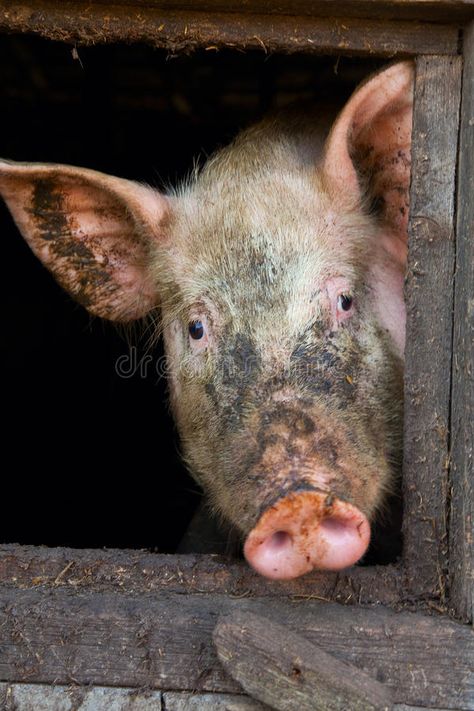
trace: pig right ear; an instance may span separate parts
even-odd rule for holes
[[[19,229],[33,251],[72,297],[94,314],[112,320],[126,322],[143,316],[157,305],[157,293],[147,267],[153,242],[163,239],[169,201],[158,192],[134,182],[102,174],[91,170],[62,165],[18,163],[0,160],[0,192],[7,204]]]
[[[330,192],[337,196],[339,202],[345,200],[349,207],[359,206],[364,193],[368,193],[370,199],[377,204],[383,220],[399,237],[406,237],[408,215],[411,154],[411,141],[414,67],[412,62],[406,61],[391,65],[368,80],[357,89],[349,100],[333,126],[326,145],[324,168]]]

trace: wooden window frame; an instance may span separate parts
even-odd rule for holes
[[[415,57],[416,67],[407,284],[407,362],[405,382],[404,489],[404,553],[399,565],[349,569],[341,573],[314,573],[292,582],[269,582],[256,575],[245,564],[211,556],[155,555],[129,551],[50,549],[10,545],[0,546],[0,679],[7,682],[102,684],[186,691],[239,692],[235,682],[224,675],[212,651],[210,636],[217,612],[232,608],[255,610],[279,618],[369,671],[371,659],[380,674],[396,691],[396,702],[443,708],[474,709],[473,658],[473,552],[474,282],[474,169],[470,157],[474,151],[474,3],[470,0],[293,0],[241,2],[220,0],[119,0],[94,2],[38,0],[0,2],[0,32],[24,32],[75,43],[142,41],[177,52],[204,47],[389,57]],[[437,663],[447,672],[441,679]]]

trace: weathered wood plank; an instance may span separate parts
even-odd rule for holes
[[[403,602],[402,577],[398,569],[393,566],[380,566],[372,568],[354,567],[341,573],[315,572],[293,581],[270,581],[255,573],[246,563],[215,555],[160,555],[137,551],[53,548],[11,545],[2,545],[0,549],[0,584],[21,588],[35,588],[39,587],[56,589],[62,587],[84,591],[108,592],[125,590],[132,593],[163,592],[190,593],[222,593],[237,597],[249,596],[270,597],[288,596],[294,599],[318,599],[348,603],[379,603],[397,605]]]
[[[245,13],[279,14],[370,18],[385,19],[416,19],[422,21],[453,23],[466,21],[474,17],[474,5],[472,0],[340,0],[336,3],[332,0],[113,0],[114,4],[118,5],[159,7],[163,9],[236,12]],[[110,0],[95,0],[101,4],[110,4]]]
[[[474,167],[473,163],[474,149],[474,23],[466,29],[464,36],[464,61],[458,171],[456,258],[454,310],[452,408],[451,431],[451,504],[450,527],[450,602],[460,617],[472,621],[474,617],[474,394]]]
[[[34,684],[0,683],[0,710],[5,711],[38,711],[43,708],[49,711],[198,711],[269,711],[268,707],[243,695],[230,694],[167,692],[123,688],[68,686]],[[394,711],[446,711],[401,705],[395,705]]]
[[[413,592],[444,598],[447,560],[447,510],[449,458],[448,454],[453,293],[454,258],[454,207],[457,135],[460,95],[461,63],[458,58],[427,57],[417,58],[412,148],[412,171],[407,288],[407,335],[405,389],[404,486],[404,558],[406,566],[408,588]]]
[[[340,660],[356,666],[391,689],[396,703],[465,710],[474,708],[474,633],[470,627],[444,619],[411,613],[397,613],[378,607],[367,609],[312,601],[296,603],[288,600],[264,599],[232,599],[224,595],[94,593],[63,589],[20,590],[0,588],[0,680],[12,682],[107,685],[182,691],[240,693],[240,687],[225,674],[217,659],[212,642],[212,633],[219,615],[238,610],[258,614],[285,625]]]
[[[299,711],[314,711],[315,707],[320,711],[345,711],[349,708],[359,711],[391,711],[393,704],[389,689],[354,666],[342,662],[287,627],[246,611],[235,611],[220,618],[213,635],[219,659],[228,673],[242,685],[249,695],[280,711],[293,711],[297,705]]]
[[[393,57],[420,54],[456,54],[459,49],[459,33],[457,28],[449,25],[392,20],[387,21],[366,19],[304,16],[244,14],[221,12],[197,12],[193,10],[168,10],[145,6],[102,5],[81,1],[32,0],[13,3],[9,0],[2,0],[0,4],[0,31],[34,33],[50,39],[87,44],[124,41],[129,42],[143,41],[172,52],[189,52],[199,47],[215,50],[226,48],[255,49],[267,52],[305,52],[376,55]]]

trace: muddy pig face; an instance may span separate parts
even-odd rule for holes
[[[202,171],[167,197],[136,183],[69,166],[0,163],[0,189],[24,237],[62,285],[92,313],[117,321],[132,321],[159,307],[168,358],[171,401],[181,438],[184,458],[218,511],[243,532],[247,561],[269,578],[293,578],[314,568],[341,569],[356,562],[364,553],[370,540],[370,522],[392,484],[400,452],[404,331],[403,277],[404,273],[411,122],[412,64],[401,62],[380,73],[359,88],[327,132],[330,115],[322,109],[319,115],[287,112],[256,125],[210,159]]]

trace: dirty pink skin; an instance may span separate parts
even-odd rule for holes
[[[293,579],[314,569],[341,570],[358,562],[369,547],[372,521],[392,485],[394,462],[399,454],[401,426],[401,382],[405,324],[403,282],[406,257],[413,68],[409,61],[390,66],[359,87],[325,136],[323,114],[291,141],[291,131],[270,120],[251,130],[214,157],[193,183],[168,196],[136,183],[71,166],[0,162],[0,191],[27,243],[67,291],[94,315],[120,322],[135,320],[161,308],[166,350],[171,364],[170,395],[186,462],[217,510],[243,533],[245,557],[255,570],[270,579]],[[377,202],[378,212],[370,214],[369,201]],[[225,364],[230,360],[235,370],[230,378]]]
[[[316,492],[306,492],[302,494],[291,494],[267,510],[247,538],[244,548],[245,556],[255,569],[267,578],[288,579],[297,577],[314,569],[333,570],[340,570],[349,566],[361,558],[368,546],[370,538],[370,525],[366,517],[357,508],[336,498],[332,504],[327,505],[327,495]]]

